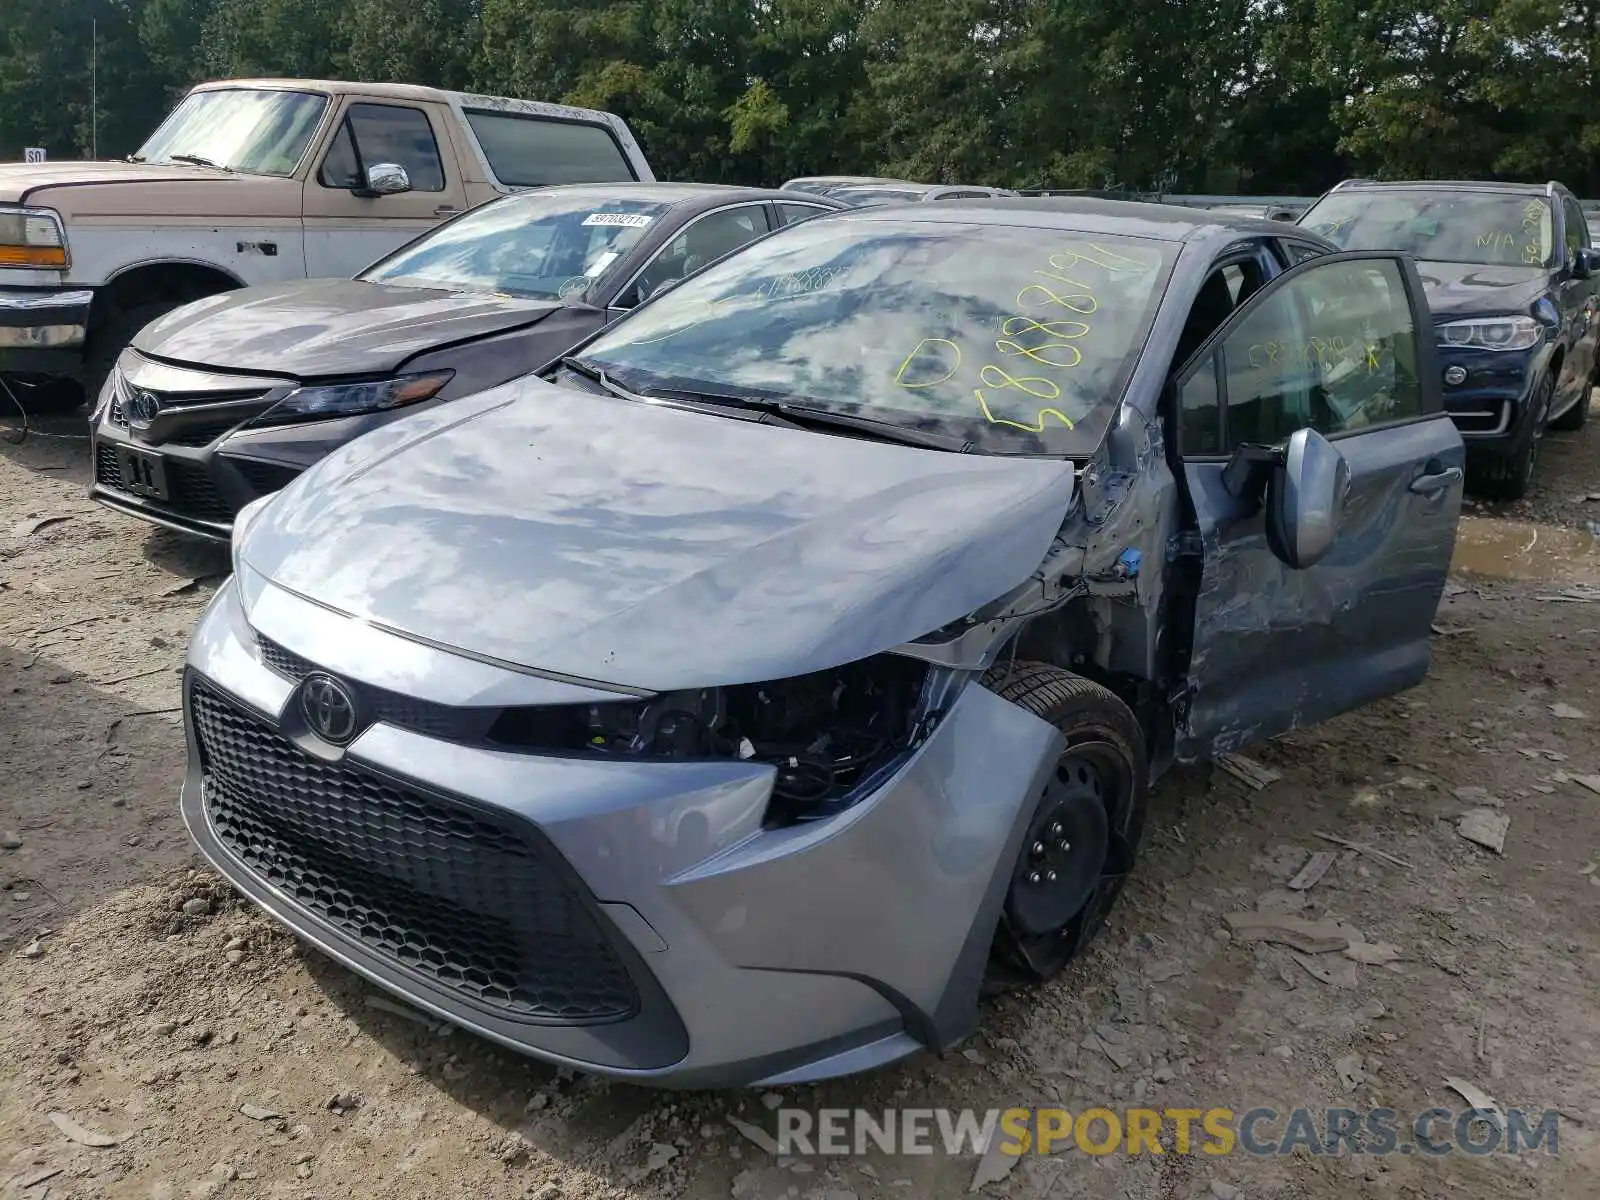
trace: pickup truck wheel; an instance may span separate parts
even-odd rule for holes
[[[1554,373],[1546,373],[1531,398],[1534,412],[1520,447],[1501,455],[1486,456],[1472,465],[1471,490],[1487,499],[1498,501],[1515,501],[1523,498],[1530,488],[1536,467],[1539,444],[1548,419],[1548,410],[1554,394],[1555,378]]]
[[[84,400],[93,404],[122,351],[146,325],[185,303],[187,299],[163,299],[126,307],[111,302],[108,310],[90,332],[80,376]]]
[[[1022,848],[1015,863],[983,988],[990,993],[1052,977],[1087,946],[1102,925],[1133,864],[1144,821],[1148,789],[1148,761],[1140,728],[1132,711],[1109,689],[1047,663],[1021,662],[994,667],[982,681],[991,691],[1057,727],[1067,744],[1035,798]]]
[[[0,392],[0,417],[14,417],[18,406],[25,415],[46,415],[72,412],[83,404],[83,394],[76,380],[41,376],[8,376],[0,377],[4,390]]]

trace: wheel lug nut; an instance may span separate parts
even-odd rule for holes
[[[1051,824],[1049,831],[1051,837],[1058,838],[1063,834],[1063,827],[1060,822],[1055,822]]]
[[[1030,884],[1037,885],[1041,882],[1041,876],[1039,872],[1035,871],[1028,875],[1028,881]]]
[[[1064,852],[1070,851],[1071,847],[1070,842],[1063,838],[1057,842],[1057,848]]]
[[[1033,857],[1040,857],[1044,855],[1047,848],[1044,842],[1040,841],[1036,841],[1032,846],[1031,850]]]
[[[1048,882],[1053,883],[1057,881],[1057,873],[1053,870],[1046,873],[1046,878]]]

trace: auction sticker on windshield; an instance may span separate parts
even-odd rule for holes
[[[648,214],[633,213],[601,212],[591,214],[582,221],[583,226],[615,226],[641,228],[648,226],[654,218]]]

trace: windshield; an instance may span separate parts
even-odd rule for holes
[[[329,103],[326,96],[312,93],[259,89],[230,89],[189,94],[132,157],[139,161],[168,162],[197,159],[242,173],[276,176],[293,175]]]
[[[1298,223],[1327,237],[1345,250],[1395,250],[1405,252],[1420,260],[1479,265],[1550,267],[1553,250],[1552,216],[1549,204],[1543,198],[1484,192],[1451,192],[1434,189],[1361,189],[1330,194],[1310,209]]]
[[[598,192],[578,195],[546,191],[509,197],[477,209],[389,256],[364,273],[360,279],[543,299],[559,299],[583,292],[649,231],[652,223],[670,208],[668,204],[638,199],[615,199]]]
[[[1097,446],[1143,345],[1176,250],[1166,242],[1059,230],[980,224],[836,218],[790,226],[714,265],[620,321],[581,352],[582,359],[633,391],[715,392],[774,399],[839,413],[855,414],[969,441],[987,453],[1085,455]]]
[[[834,199],[856,207],[864,207],[879,204],[901,203],[908,202],[913,203],[922,201],[927,193],[927,189],[897,189],[872,186],[870,187],[845,187],[832,190],[830,194]]]

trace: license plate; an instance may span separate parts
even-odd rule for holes
[[[162,456],[123,445],[118,450],[124,486],[131,493],[154,500],[165,501],[169,499],[168,485]]]

